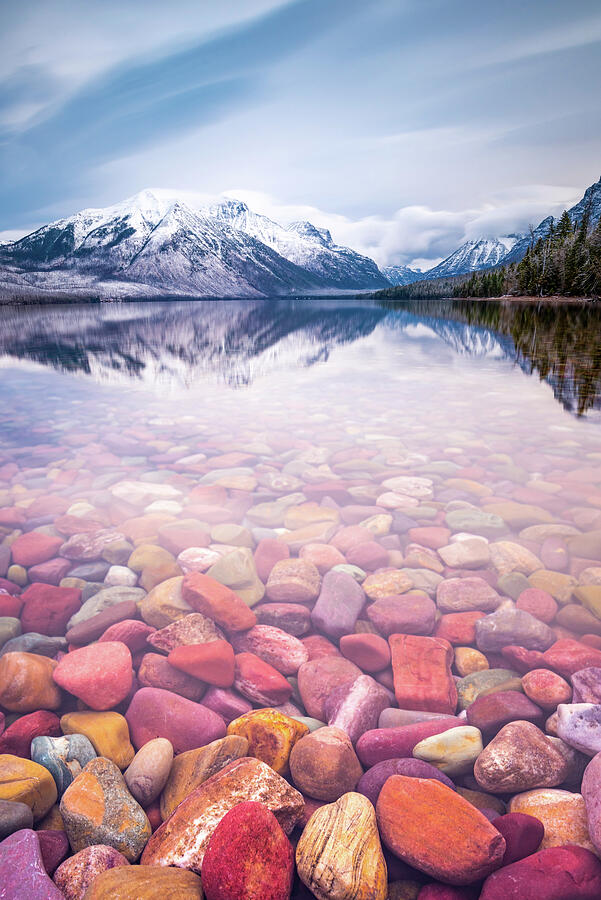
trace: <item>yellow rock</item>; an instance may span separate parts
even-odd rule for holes
[[[279,538],[285,542],[289,547],[293,554],[298,552],[304,545],[311,543],[328,543],[336,531],[338,526],[328,522],[321,522],[290,531],[279,535]]]
[[[553,517],[550,512],[541,507],[528,504],[523,504],[513,501],[504,501],[496,503],[485,504],[481,507],[485,512],[497,515],[513,528],[517,530],[533,525],[550,523],[553,522]]]
[[[428,762],[450,776],[465,774],[472,771],[474,763],[483,748],[482,735],[477,727],[466,725],[450,729],[446,732],[428,737],[419,742],[413,749],[413,757]]]
[[[401,570],[392,570],[390,571],[378,572],[368,576],[363,583],[362,586],[369,599],[374,601],[380,599],[407,592],[414,586],[410,576]]]
[[[251,475],[239,475],[231,474],[222,476],[213,483],[215,484],[231,490],[237,490],[250,492],[254,491],[258,483],[256,478]]]
[[[300,505],[291,507],[285,511],[284,524],[287,529],[294,530],[320,523],[338,524],[340,520],[340,515],[337,509],[321,506],[315,502],[308,502]]]
[[[489,669],[489,664],[487,658],[482,652],[470,647],[455,647],[454,665],[459,675],[464,677],[478,671]]]
[[[174,516],[166,514],[153,514],[152,513],[130,519],[122,523],[119,530],[136,546],[144,544],[154,544],[158,543],[159,531],[163,526],[171,523],[177,521]]]
[[[512,572],[517,572],[528,575],[544,567],[539,558],[526,548],[519,544],[509,541],[498,541],[488,545],[492,563],[499,576],[508,574]]]
[[[15,651],[5,653],[0,659],[0,705],[11,712],[28,713],[42,709],[49,710],[58,709],[62,701],[62,692],[53,678],[53,672],[57,665],[55,661],[39,654]]]
[[[450,478],[445,481],[445,485],[450,488],[472,494],[478,497],[484,497],[489,496],[493,493],[491,488],[473,480],[462,478]]]
[[[99,756],[109,759],[123,771],[132,762],[135,752],[130,741],[128,723],[124,716],[112,711],[82,711],[68,713],[62,716],[60,722],[63,734],[84,734],[90,741]]]
[[[601,585],[592,584],[578,587],[574,589],[574,594],[579,601],[598,618],[601,619]]]
[[[532,573],[528,578],[531,587],[543,590],[549,592],[560,604],[566,604],[570,602],[574,589],[578,584],[576,579],[569,575],[551,570],[541,569]]]
[[[60,582],[60,587],[69,587],[76,588],[80,590],[84,588],[87,583],[84,579],[77,578],[73,577],[64,577]]]
[[[585,804],[581,794],[558,789],[536,789],[515,795],[509,802],[508,812],[524,813],[538,818],[544,825],[544,836],[539,849],[572,844],[581,846],[595,853],[597,852],[589,837]]]
[[[300,738],[309,733],[309,728],[296,720],[272,708],[251,711],[232,721],[227,728],[227,735],[236,735],[246,738],[249,744],[248,755],[263,761],[281,775],[286,775],[289,770],[289,757],[293,746]]]
[[[22,566],[14,564],[9,567],[7,573],[7,579],[23,588],[28,582],[27,570]]]
[[[165,627],[186,615],[194,611],[183,598],[182,593],[183,575],[169,579],[155,586],[140,602],[140,610],[142,618],[146,623],[159,629]]]
[[[65,829],[64,824],[58,803],[53,805],[46,815],[36,824],[36,830],[57,830],[64,831]]]
[[[163,820],[167,819],[179,804],[194,790],[210,777],[218,772],[231,762],[248,755],[248,742],[246,738],[235,735],[229,735],[202,747],[181,753],[174,758],[169,776],[160,798],[160,809]]]
[[[170,898],[181,900],[202,900],[203,896],[201,878],[193,872],[180,868],[148,866],[119,866],[104,871],[91,882],[82,900],[166,900]]]
[[[175,557],[168,550],[157,544],[141,544],[135,548],[128,559],[127,566],[135,572],[140,573],[149,566],[172,563],[175,563]]]
[[[25,803],[31,808],[35,821],[42,819],[55,803],[57,799],[57,791],[55,782],[48,769],[30,760],[9,754],[0,754],[0,799]]]
[[[360,527],[364,527],[376,537],[385,536],[389,534],[393,519],[391,515],[382,513],[367,518],[359,523]]]
[[[322,806],[314,812],[304,829],[296,848],[296,863],[299,877],[318,900],[331,900],[338,897],[347,900],[388,900],[387,869],[381,846],[374,807],[363,795],[350,791],[334,803]]]

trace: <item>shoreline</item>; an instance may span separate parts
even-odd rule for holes
[[[521,303],[553,305],[590,305],[599,302],[599,298],[589,297],[580,297],[557,295],[541,296],[523,295],[503,295],[498,297],[445,297],[444,300],[453,300],[477,302],[496,302],[508,304]]]

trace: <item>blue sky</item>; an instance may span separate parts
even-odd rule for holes
[[[245,199],[258,211],[286,221],[302,217],[331,228],[334,238],[373,255],[381,263],[434,261],[449,253],[464,239],[516,231],[574,202],[601,173],[601,11],[599,0],[507,0],[493,5],[474,0],[201,0],[24,0],[0,7],[0,238],[9,239],[82,207],[107,205],[147,187],[162,187],[191,198],[225,193]]]

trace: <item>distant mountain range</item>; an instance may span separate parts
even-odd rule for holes
[[[299,294],[326,294],[371,290],[467,273],[521,260],[531,241],[547,235],[554,217],[547,217],[530,233],[467,241],[434,268],[424,272],[401,265],[379,268],[372,259],[334,242],[329,231],[302,220],[285,227],[253,211],[242,201],[225,200],[197,210],[176,199],[166,199],[147,190],[105,209],[88,209],[45,226],[19,240],[0,244],[0,296],[52,294],[124,298],[149,296],[248,297]],[[581,201],[568,211],[572,221],[578,224],[589,207],[593,225],[601,216],[601,179],[587,189]]]

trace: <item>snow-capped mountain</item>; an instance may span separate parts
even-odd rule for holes
[[[378,269],[374,261],[348,248],[335,245],[328,229],[321,229],[306,221],[294,222],[285,228],[267,217],[254,213],[245,203],[235,200],[225,200],[208,207],[207,214],[210,218],[222,222],[255,238],[273,249],[287,260],[305,269],[318,278],[320,283],[332,287],[351,290],[360,285],[364,287],[387,287],[387,280]]]
[[[354,290],[385,287],[388,283],[373,261],[349,249],[335,245],[329,233],[304,222],[286,228],[254,213],[239,201],[228,201],[195,211],[182,202],[145,190],[128,200],[104,209],[87,209],[46,226],[21,239],[0,247],[0,281],[22,288],[80,292],[122,296],[152,294],[207,296],[256,296],[323,292],[331,288]]]
[[[404,286],[423,279],[427,276],[419,269],[413,269],[408,266],[402,265],[391,265],[393,266],[382,267],[381,271],[388,280],[394,286]]]
[[[491,267],[499,264],[516,242],[516,236],[513,235],[498,239],[484,239],[467,241],[443,261],[426,273],[428,279],[454,276]]]

